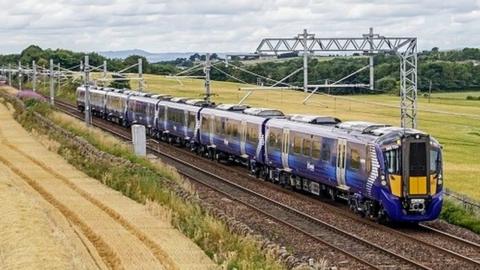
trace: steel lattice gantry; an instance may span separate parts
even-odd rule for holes
[[[304,32],[296,37],[290,38],[269,38],[263,39],[257,49],[257,53],[261,54],[289,52],[303,52],[304,56],[304,87],[306,91],[309,88],[307,74],[307,57],[308,53],[319,52],[367,52],[371,55],[377,53],[395,53],[400,59],[400,68],[401,126],[416,128],[417,90],[417,37],[386,37],[374,34],[372,28],[369,33],[357,38],[318,38],[304,30]]]

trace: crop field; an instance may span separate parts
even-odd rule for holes
[[[427,132],[440,141],[444,150],[444,170],[446,187],[469,196],[475,199],[480,199],[479,179],[480,171],[480,100],[466,100],[467,96],[480,96],[480,92],[473,92],[445,93],[433,93],[429,103],[428,99],[419,94],[418,103],[418,129]],[[390,124],[400,126],[400,120],[399,97],[391,95],[371,95],[339,96],[315,95],[308,101],[307,105],[303,105],[302,100],[306,97],[303,92],[288,90],[257,90],[244,103],[255,106],[278,108],[287,113],[292,113],[331,115],[344,120],[359,120]],[[191,79],[183,79],[179,80],[163,76],[145,75],[146,85],[151,92],[196,98],[203,98],[203,80]],[[248,86],[235,83],[212,81],[211,88],[214,95],[213,100],[217,103],[237,103],[247,92],[238,88]],[[135,82],[131,82],[133,88],[135,88]]]

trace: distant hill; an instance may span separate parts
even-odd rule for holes
[[[146,57],[149,62],[152,63],[163,61],[169,61],[174,60],[178,58],[186,58],[188,59],[191,55],[195,54],[196,52],[175,52],[153,53],[139,49],[134,49],[132,50],[108,51],[98,52],[98,54],[108,58],[124,59],[132,55],[138,55]],[[231,54],[229,53],[217,53],[218,57],[224,58],[226,54]],[[206,54],[203,52],[197,52],[197,53],[202,54]]]

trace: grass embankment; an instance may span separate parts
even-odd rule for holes
[[[179,175],[171,168],[145,159],[136,157],[127,145],[109,135],[93,128],[87,128],[81,123],[74,119],[53,111],[47,103],[26,102],[27,108],[24,112],[19,112],[17,107],[16,119],[26,128],[49,136],[49,138],[59,143],[58,153],[63,156],[66,160],[91,177],[95,178],[114,189],[139,202],[155,201],[172,210],[171,223],[196,243],[217,263],[228,269],[281,269],[284,267],[273,260],[270,256],[264,254],[253,239],[235,234],[230,232],[225,224],[203,211],[200,206],[194,203],[184,201],[169,188],[171,183],[186,185]],[[115,166],[110,160],[94,158],[84,153],[68,139],[54,132],[50,132],[44,128],[35,120],[34,111],[45,116],[61,127],[76,135],[84,138],[91,144],[100,150],[130,161],[133,166]]]

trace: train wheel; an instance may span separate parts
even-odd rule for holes
[[[389,219],[388,215],[385,211],[382,205],[380,205],[380,210],[379,208],[378,213],[376,218],[376,222],[380,224],[387,224],[389,223]]]

